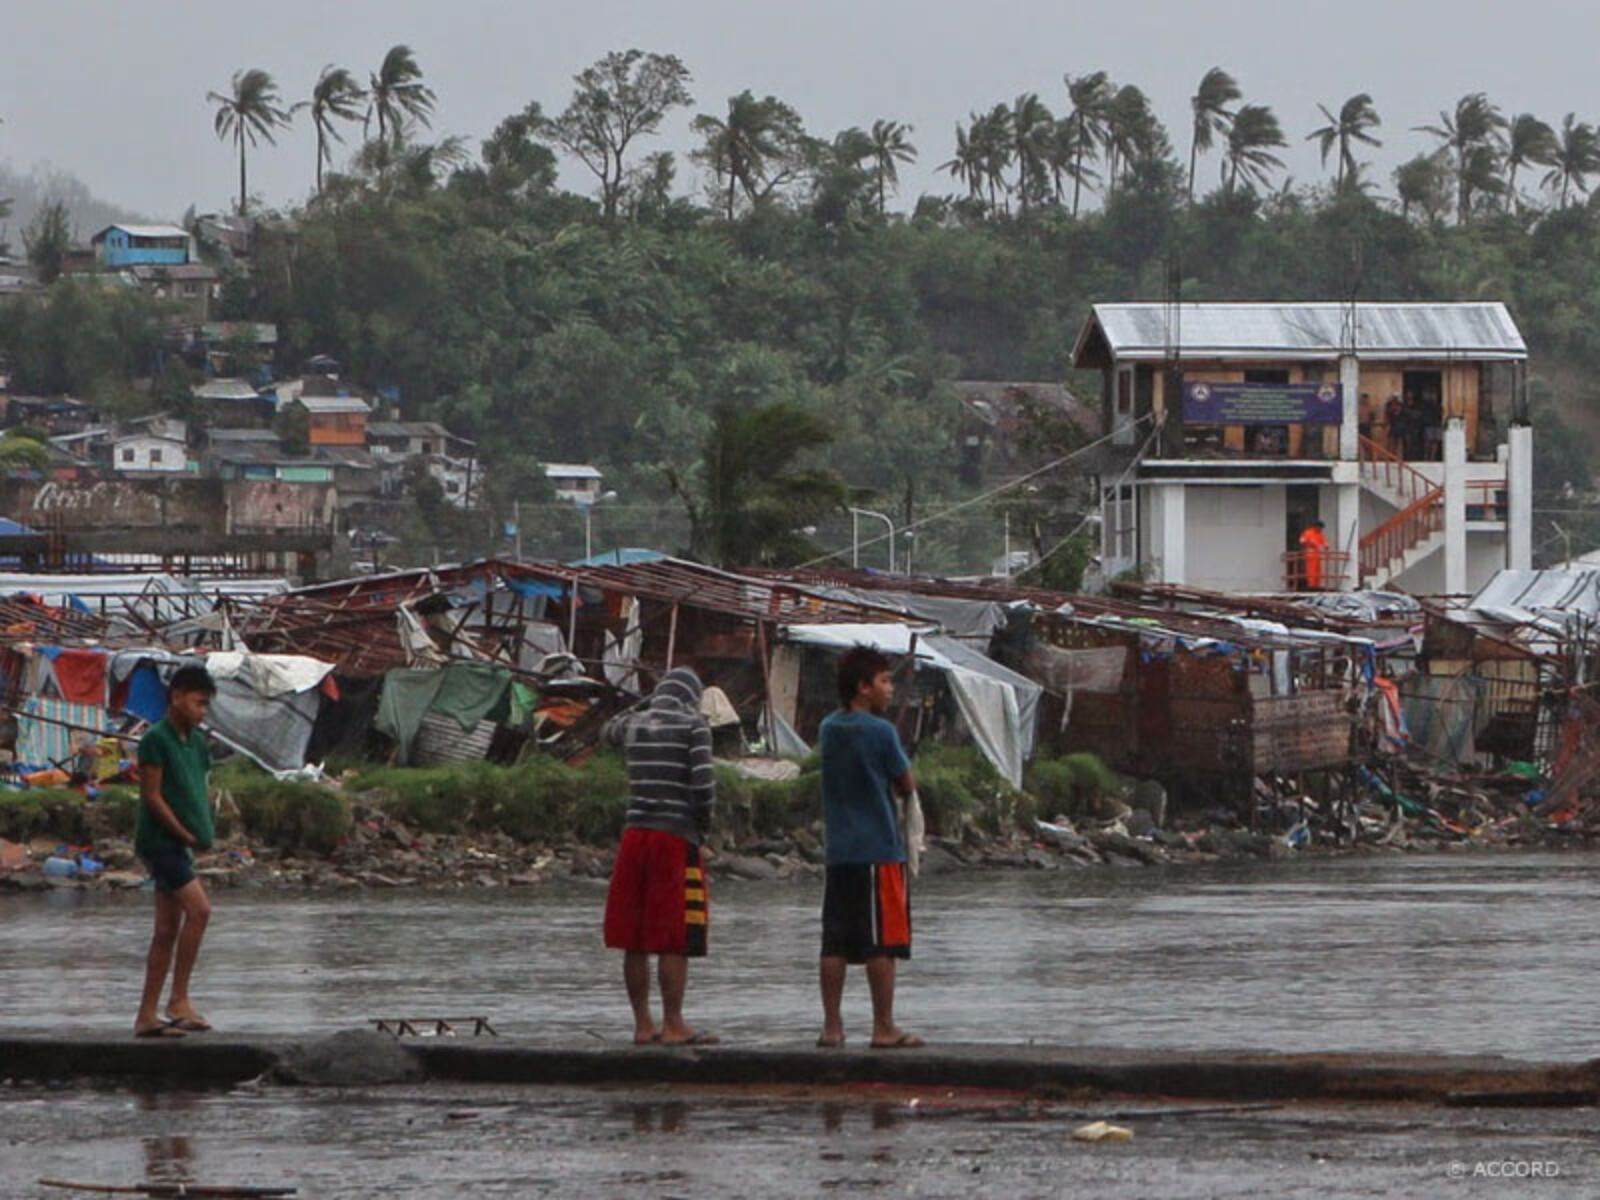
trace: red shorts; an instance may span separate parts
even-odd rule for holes
[[[706,955],[709,917],[709,899],[699,847],[679,836],[659,831],[631,828],[624,831],[611,877],[604,918],[605,946],[626,951],[699,957]]]

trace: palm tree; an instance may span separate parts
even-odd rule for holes
[[[955,129],[956,147],[954,156],[939,168],[967,185],[969,198],[976,200],[981,198],[985,176],[982,144],[970,135],[967,129],[958,124]],[[981,119],[972,113],[971,126],[976,130]]]
[[[915,146],[909,142],[907,135],[912,132],[912,126],[889,120],[875,120],[871,128],[870,135],[878,195],[880,217],[886,212],[886,185],[897,185],[898,179],[897,164],[914,162],[917,152]]]
[[[1548,124],[1529,113],[1516,115],[1510,122],[1507,131],[1504,161],[1507,173],[1504,186],[1507,210],[1517,200],[1516,183],[1517,172],[1522,166],[1533,165],[1549,167],[1554,163],[1559,146],[1555,133]]]
[[[1327,120],[1327,125],[1314,131],[1305,140],[1318,140],[1322,163],[1325,167],[1329,152],[1337,148],[1338,158],[1334,193],[1342,194],[1347,183],[1357,177],[1358,167],[1351,149],[1353,141],[1376,147],[1383,143],[1368,131],[1382,124],[1369,94],[1359,93],[1346,100],[1336,116],[1324,105],[1317,106]]]
[[[1242,93],[1235,79],[1220,67],[1213,67],[1203,76],[1196,94],[1191,99],[1193,119],[1187,190],[1188,203],[1192,204],[1198,153],[1210,151],[1217,136],[1226,136],[1233,119],[1233,112],[1227,107],[1242,98]]]
[[[1029,92],[1017,97],[1011,109],[1009,127],[1011,156],[1018,167],[1017,190],[1021,211],[1026,213],[1030,200],[1042,199],[1048,192],[1050,144],[1054,134],[1054,118],[1037,94]]]
[[[400,43],[387,52],[378,71],[369,76],[367,123],[376,115],[378,121],[380,142],[392,135],[396,143],[402,138],[405,122],[409,117],[427,128],[430,124],[436,97],[434,92],[422,82],[422,72],[411,49]]]
[[[1078,217],[1082,183],[1093,172],[1086,172],[1084,161],[1086,156],[1095,154],[1095,144],[1104,140],[1106,118],[1114,90],[1106,72],[1098,71],[1082,76],[1063,75],[1072,109],[1068,119],[1072,127],[1073,165],[1071,172],[1074,180],[1073,217]]]
[[[982,170],[987,186],[991,210],[996,207],[999,195],[1007,190],[1004,174],[1012,160],[1011,110],[1005,104],[997,104],[986,114],[974,118],[969,136],[975,144],[982,163]]]
[[[751,204],[770,192],[781,180],[772,170],[779,160],[792,156],[805,135],[798,113],[792,107],[772,96],[757,100],[749,89],[729,99],[726,119],[704,114],[695,117],[691,127],[705,138],[705,144],[692,155],[711,167],[719,181],[726,178],[725,216],[733,220],[737,189],[742,188]]]
[[[1452,157],[1457,176],[1457,222],[1465,223],[1470,212],[1473,190],[1467,169],[1468,161],[1476,148],[1483,147],[1494,149],[1507,122],[1497,107],[1490,103],[1483,92],[1467,94],[1458,101],[1453,114],[1440,111],[1440,124],[1417,127],[1418,131],[1425,132],[1439,138]]]
[[[1098,181],[1098,174],[1092,166],[1084,165],[1086,151],[1079,136],[1094,137],[1093,133],[1080,135],[1080,125],[1075,115],[1057,121],[1049,142],[1047,162],[1052,175],[1055,199],[1058,204],[1064,202],[1063,176],[1073,179],[1075,205],[1083,183]],[[1094,152],[1091,146],[1087,152]]]
[[[353,121],[361,118],[360,102],[366,97],[350,70],[330,64],[324,68],[313,90],[311,101],[294,106],[309,108],[316,135],[316,192],[320,196],[323,189],[323,167],[332,160],[330,141],[344,141],[334,124],[334,120]]]
[[[1559,207],[1566,208],[1570,188],[1575,185],[1580,192],[1588,193],[1587,176],[1600,171],[1600,134],[1592,124],[1576,121],[1574,113],[1568,113],[1564,119],[1550,170],[1541,181],[1545,187],[1553,188],[1560,185]]]
[[[1287,145],[1275,114],[1266,105],[1244,105],[1237,110],[1228,128],[1224,167],[1227,171],[1226,190],[1231,193],[1243,174],[1247,182],[1265,183],[1270,173],[1283,167],[1282,161],[1268,151],[1273,148]]]
[[[1106,149],[1106,180],[1108,192],[1114,191],[1116,186],[1137,164],[1160,156],[1169,150],[1165,131],[1156,117],[1146,94],[1135,85],[1124,85],[1116,90],[1108,106],[1103,143]]]
[[[214,129],[220,140],[232,139],[238,148],[240,188],[238,210],[242,216],[247,207],[246,145],[254,147],[261,138],[275,145],[274,131],[289,124],[291,114],[280,106],[277,86],[270,75],[260,68],[237,71],[232,78],[230,95],[209,91],[206,98],[218,105],[214,120]]]

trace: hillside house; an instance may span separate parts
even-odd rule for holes
[[[138,475],[157,473],[186,473],[191,469],[186,441],[182,438],[142,429],[111,438],[112,466],[119,474]]]
[[[371,408],[366,401],[356,396],[330,396],[301,394],[290,402],[290,406],[297,406],[307,414],[309,444],[313,447],[331,446],[365,449],[367,442],[367,423]]]
[[[142,266],[179,266],[196,261],[193,242],[187,231],[175,225],[149,225],[116,224],[105,227],[91,238],[100,266],[113,271]]]
[[[1103,416],[1118,450],[1100,462],[1102,569],[1109,576],[1134,569],[1159,581],[1227,591],[1380,588],[1426,593],[1469,593],[1502,567],[1528,567],[1531,556],[1531,433],[1526,414],[1526,347],[1506,308],[1498,303],[1377,303],[1163,304],[1096,304],[1076,343],[1076,366],[1101,372]],[[1320,519],[1328,545],[1313,566],[1299,545],[1302,533]]]
[[[541,463],[541,468],[553,487],[557,499],[579,504],[595,503],[601,493],[602,473],[594,467],[585,464]]]

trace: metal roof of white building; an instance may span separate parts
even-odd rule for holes
[[[93,236],[93,241],[98,241],[113,229],[119,229],[134,237],[145,238],[189,238],[188,231],[178,226],[158,224],[152,225],[115,223],[106,227]]]
[[[1166,360],[1176,350],[1182,359],[1328,359],[1338,357],[1347,339],[1344,328],[1347,306],[1338,302],[1186,303],[1178,307],[1159,303],[1096,304],[1077,341],[1073,357],[1082,367],[1099,331],[1115,360]],[[1359,358],[1403,360],[1430,359],[1526,359],[1527,347],[1503,303],[1428,303],[1360,303],[1356,305],[1356,353]]]

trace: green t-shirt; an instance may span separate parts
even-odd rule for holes
[[[162,769],[161,794],[181,824],[196,837],[199,848],[210,848],[214,838],[213,817],[208,795],[209,752],[204,733],[194,729],[185,739],[164,717],[147,731],[138,746],[138,763],[158,766]],[[141,802],[136,829],[135,846],[137,853],[146,854],[154,850],[177,848],[183,846]]]

